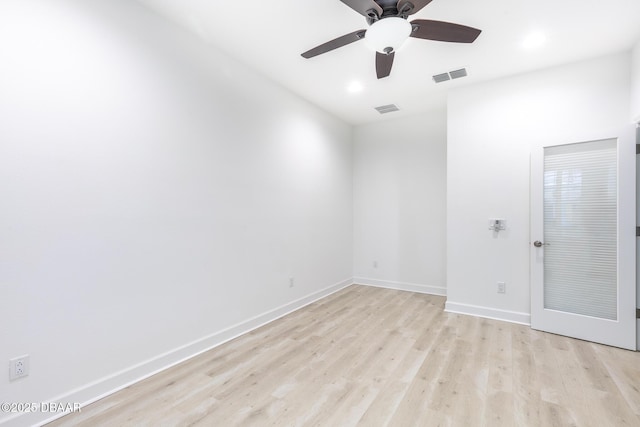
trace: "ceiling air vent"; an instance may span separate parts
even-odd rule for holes
[[[433,76],[433,80],[437,83],[439,83],[450,80],[450,77],[448,73],[443,73],[441,74],[435,75]]]
[[[462,68],[457,70],[451,71],[447,73],[438,74],[433,76],[433,79],[435,83],[441,83],[452,79],[456,79],[460,78],[465,77],[468,75],[466,68]]]
[[[456,79],[458,78],[465,77],[468,75],[466,69],[464,68],[461,69],[448,72],[452,79]]]
[[[384,114],[392,112],[399,111],[399,108],[394,104],[387,104],[389,105],[378,106],[380,107],[375,107],[375,108],[380,114]]]

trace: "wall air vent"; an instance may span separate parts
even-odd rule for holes
[[[399,108],[394,104],[387,104],[389,105],[378,106],[380,107],[375,107],[375,108],[380,114],[384,114],[392,112],[399,111]]]
[[[466,68],[462,68],[445,73],[439,74],[433,76],[434,83],[440,83],[454,79],[465,77],[468,75]]]

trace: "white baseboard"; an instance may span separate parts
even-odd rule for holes
[[[445,310],[446,312],[469,315],[520,324],[530,326],[530,313],[517,312],[486,307],[459,303],[447,301],[445,305]]]
[[[165,353],[126,369],[49,400],[49,402],[79,402],[83,407],[158,373],[185,361],[288,314],[342,289],[353,284],[353,280],[349,278],[326,288],[276,308],[220,331]],[[65,415],[36,412],[20,414],[0,421],[0,426],[9,427],[43,425]]]
[[[446,287],[442,286],[432,286],[428,285],[407,283],[374,279],[359,277],[354,277],[353,282],[356,284],[399,290],[428,294],[433,295],[446,296]]]

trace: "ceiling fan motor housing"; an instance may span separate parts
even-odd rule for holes
[[[374,0],[377,5],[383,10],[381,16],[378,11],[372,8],[367,11],[366,16],[367,23],[371,25],[377,21],[389,17],[401,17],[406,20],[414,6],[411,2],[403,2],[402,10],[399,10],[398,5],[401,3],[397,0]]]

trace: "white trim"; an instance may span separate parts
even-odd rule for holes
[[[405,291],[420,293],[443,296],[446,296],[446,287],[442,286],[433,286],[421,284],[416,284],[400,282],[380,280],[361,277],[354,277],[352,281],[356,284]]]
[[[530,313],[518,312],[493,308],[447,301],[445,305],[445,312],[461,314],[475,316],[525,325],[530,326]]]
[[[326,288],[308,295],[195,341],[113,374],[49,400],[49,402],[80,402],[83,407],[158,373],[172,367],[273,321],[353,284],[353,280],[349,278]],[[33,425],[41,426],[65,415],[61,413],[52,417],[46,413],[35,412],[20,414],[0,421],[2,427]]]

